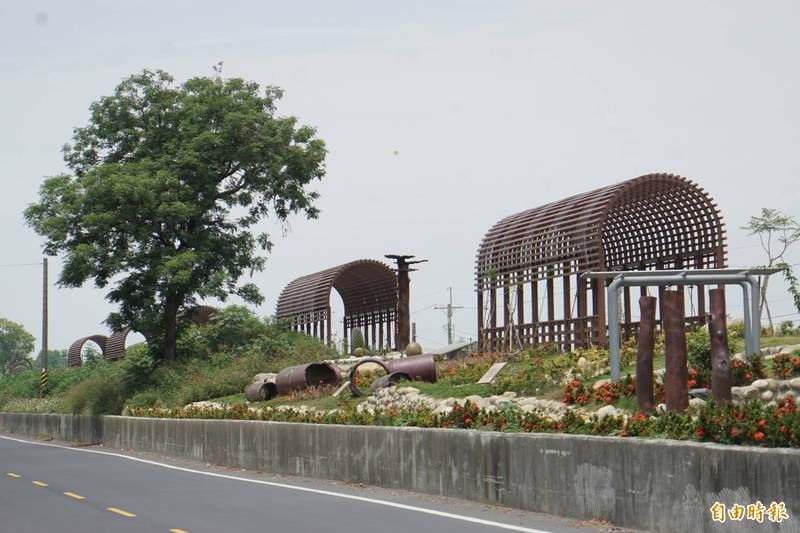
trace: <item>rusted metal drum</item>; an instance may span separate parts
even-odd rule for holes
[[[270,399],[277,395],[277,386],[275,382],[277,374],[272,373],[268,374],[259,374],[253,382],[247,386],[245,393],[247,400],[252,402],[261,401],[265,401]]]
[[[108,339],[105,335],[94,335],[81,338],[72,343],[68,350],[67,363],[69,367],[77,367],[82,366],[82,349],[87,342],[93,342],[99,346],[102,354],[106,353],[105,352]]]
[[[386,363],[390,373],[400,372],[410,375],[412,380],[419,380],[433,383],[437,381],[435,361],[432,354],[421,355],[390,360]]]
[[[374,392],[378,389],[392,386],[403,381],[411,381],[411,376],[403,372],[393,372],[380,377],[373,381],[370,387],[371,391]]]
[[[341,372],[336,365],[325,363],[310,363],[308,364],[294,366],[282,369],[277,375],[275,380],[278,394],[286,394],[292,391],[320,385],[334,385],[340,381],[341,377]]]

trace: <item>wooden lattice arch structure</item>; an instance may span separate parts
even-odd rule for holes
[[[710,196],[693,181],[671,174],[649,174],[512,215],[496,223],[485,235],[478,250],[476,268],[479,341],[483,350],[508,349],[519,344],[529,346],[549,342],[566,349],[579,346],[602,345],[606,339],[605,287],[602,280],[589,281],[580,274],[592,270],[652,270],[690,268],[723,268],[726,260],[725,231],[720,211]],[[630,289],[623,292],[625,333],[631,335],[637,325],[632,321]],[[701,286],[697,292],[697,313],[689,320],[702,321],[705,314],[705,291]]]
[[[330,343],[332,331],[330,298],[331,290],[336,289],[344,304],[343,333],[345,344],[353,327],[360,327],[367,343],[380,349],[391,347],[396,340],[397,286],[396,273],[385,264],[375,260],[364,259],[354,261],[295,279],[285,287],[278,299],[276,317],[289,321],[294,330],[304,332]]]

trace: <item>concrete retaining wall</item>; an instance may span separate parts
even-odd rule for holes
[[[0,431],[11,433],[18,433],[31,436],[48,437],[64,441],[85,444],[101,444],[101,420],[96,417],[77,415],[42,414],[20,413],[0,413]]]
[[[724,446],[685,442],[562,435],[496,433],[464,430],[370,427],[213,420],[170,420],[104,416],[99,422],[102,443],[106,446],[154,452],[203,462],[281,474],[330,479],[441,495],[584,519],[606,519],[620,526],[659,531],[752,531],[764,526],[773,531],[800,531],[800,450]],[[750,521],[711,523],[709,509],[714,502],[748,504],[759,500],[767,506],[773,501],[785,502],[791,519],[777,526]],[[19,432],[54,430],[53,436],[76,435],[75,428],[55,414],[59,422],[34,422],[32,418],[49,415],[0,415],[0,430]]]

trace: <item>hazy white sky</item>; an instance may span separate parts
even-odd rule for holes
[[[445,343],[444,314],[431,306],[446,303],[448,286],[453,286],[457,335],[476,336],[473,261],[483,232],[503,216],[580,192],[655,171],[675,172],[693,179],[709,191],[721,207],[729,233],[729,260],[735,266],[763,263],[757,242],[738,229],[763,206],[799,216],[800,6],[797,2],[672,1],[374,2],[200,2],[25,1],[0,3],[0,251],[0,265],[39,262],[41,239],[23,223],[22,210],[35,199],[42,178],[65,170],[59,148],[70,139],[72,128],[86,123],[89,103],[112,90],[121,79],[144,68],[163,68],[179,78],[212,74],[211,65],[224,60],[224,74],[280,86],[287,92],[279,110],[316,127],[329,146],[328,176],[319,184],[321,216],[318,221],[292,220],[292,231],[284,239],[273,225],[275,246],[266,270],[254,278],[267,298],[258,314],[272,315],[278,294],[295,277],[359,258],[380,258],[386,253],[413,253],[430,260],[412,277],[412,315],[425,348]],[[50,347],[65,347],[78,337],[107,330],[101,323],[112,308],[94,288],[63,289],[52,286],[50,304]],[[41,270],[36,266],[0,266],[0,316],[20,322],[40,337]],[[781,281],[771,291],[776,316],[794,312]],[[728,300],[733,315],[742,309],[737,298]],[[55,278],[61,263],[53,258],[50,277]],[[800,245],[788,260],[800,262]]]

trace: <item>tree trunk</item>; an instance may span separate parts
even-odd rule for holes
[[[711,307],[711,320],[709,328],[711,344],[712,390],[715,402],[720,405],[726,402],[730,402],[732,398],[731,393],[732,379],[730,361],[730,352],[728,343],[726,319],[725,288],[718,288],[710,291]]]
[[[774,334],[774,326],[769,305],[767,299],[767,290],[769,282],[769,276],[763,276],[762,278],[763,282],[761,286],[761,302],[760,313],[761,315],[766,308],[767,313],[769,326],[771,334]],[[770,267],[773,265],[771,260],[768,266]],[[759,321],[758,328],[762,327]]]
[[[164,323],[164,352],[163,356],[165,361],[171,361],[175,359],[176,353],[177,321],[177,315],[179,308],[179,295],[171,294],[166,297]]]

